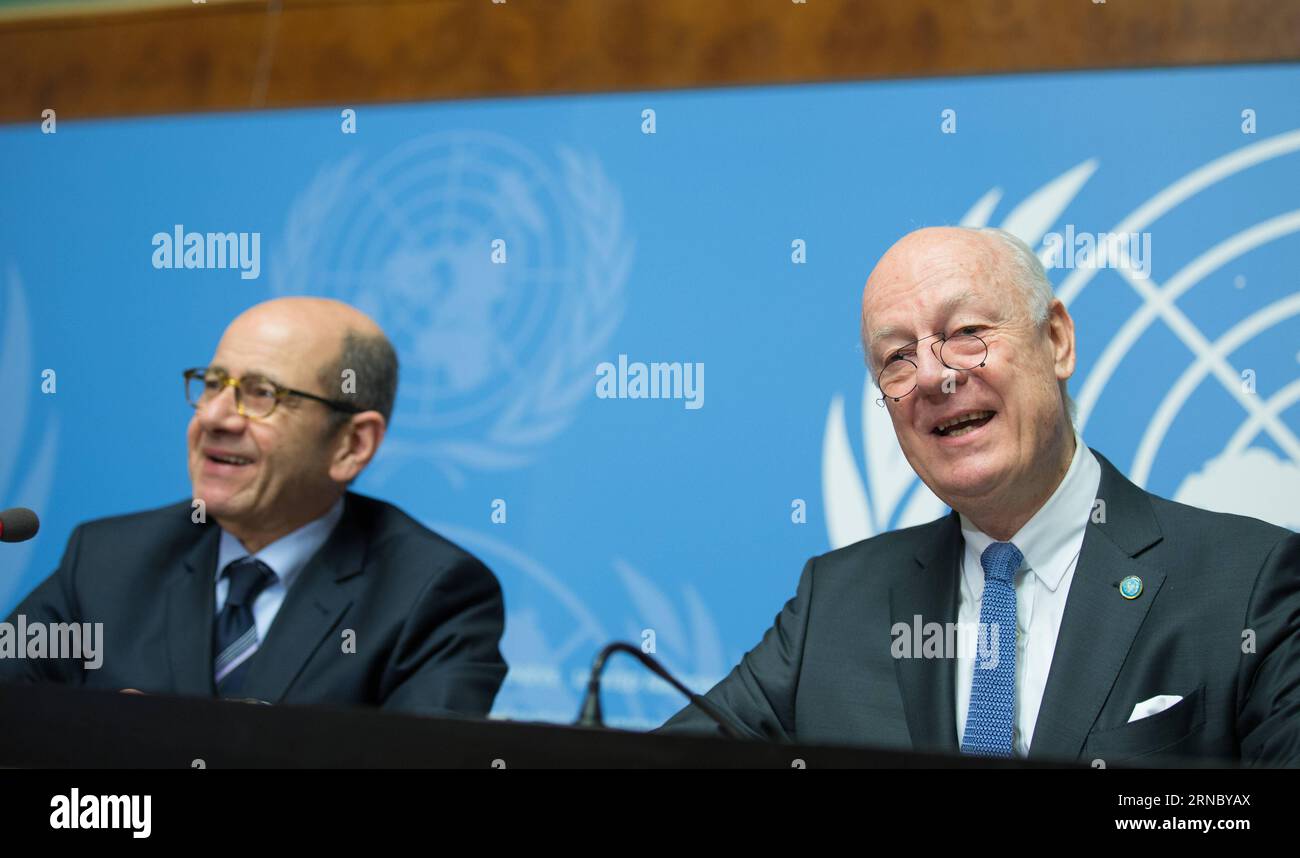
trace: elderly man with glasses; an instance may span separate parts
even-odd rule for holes
[[[1066,383],[1076,367],[1074,323],[1031,250],[1015,237],[994,229],[926,228],[905,236],[886,252],[868,279],[862,302],[863,344],[903,454],[915,473],[953,512],[933,522],[880,535],[807,561],[793,597],[757,646],[706,697],[719,717],[750,737],[810,743],[846,743],[995,757],[1024,757],[1099,765],[1176,764],[1190,760],[1300,766],[1300,535],[1258,520],[1196,509],[1152,495],[1133,484],[1075,431]],[[666,731],[715,731],[710,714],[690,705],[659,729]]]
[[[253,307],[231,322],[208,366],[184,371],[185,397],[194,410],[187,433],[192,499],[162,509],[85,523],[73,532],[60,567],[14,610],[28,623],[103,623],[103,656],[97,670],[72,659],[0,659],[0,681],[50,681],[95,688],[298,703],[357,704],[424,714],[486,716],[507,671],[499,649],[504,621],[502,593],[494,576],[481,562],[389,504],[348,491],[383,442],[396,396],[398,357],[377,324],[353,307],[320,298],[283,298]]]

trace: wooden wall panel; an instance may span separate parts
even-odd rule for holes
[[[1300,3],[1295,0],[877,0],[511,0],[307,0],[282,4],[241,2],[196,4],[182,1],[169,8],[73,14],[0,22],[0,121],[35,121],[45,107],[55,107],[62,118],[456,98],[1052,70],[1300,60]]]

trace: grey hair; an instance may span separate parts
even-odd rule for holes
[[[1036,324],[1042,324],[1047,320],[1051,303],[1054,298],[1054,290],[1041,261],[1025,241],[1012,233],[996,227],[961,227],[970,231],[999,241],[1006,251],[1003,257],[1015,283],[1022,291],[1030,318]],[[1068,391],[1066,379],[1058,383],[1071,425],[1077,427],[1077,406]]]
[[[352,370],[355,374],[355,393],[344,394],[341,398],[363,411],[375,410],[383,415],[386,423],[390,422],[397,390],[399,368],[397,355],[385,336],[349,330],[344,337],[338,359],[320,369],[321,383],[328,389],[338,387],[344,370]],[[346,412],[334,412],[331,431],[335,430],[350,418]]]
[[[1010,232],[994,227],[968,228],[973,232],[1000,241],[1007,252],[1004,259],[1015,283],[1022,290],[1031,319],[1038,325],[1046,321],[1054,292],[1042,263],[1025,242]]]

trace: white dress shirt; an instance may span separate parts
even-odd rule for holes
[[[1009,541],[1019,549],[1024,559],[1015,577],[1017,631],[1013,741],[1014,754],[1023,757],[1028,755],[1074,571],[1099,486],[1101,470],[1097,460],[1076,432],[1074,454],[1067,472],[1050,498]],[[977,629],[984,585],[981,553],[995,540],[978,529],[965,515],[960,515],[964,544],[959,600],[959,630]],[[973,680],[973,671],[979,652],[975,634],[957,635],[956,722],[958,744],[963,740]]]
[[[260,592],[253,602],[252,611],[259,641],[265,640],[271,624],[282,604],[289,588],[308,561],[323,545],[342,516],[344,503],[342,497],[326,514],[271,543],[252,555],[267,565],[275,575],[275,581]],[[222,529],[216,573],[216,614],[221,614],[231,581],[221,573],[231,563],[250,555],[237,538]]]

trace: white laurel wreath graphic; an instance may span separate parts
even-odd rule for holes
[[[41,511],[45,509],[52,490],[59,431],[58,418],[51,418],[25,476],[13,492],[24,437],[28,432],[33,387],[39,384],[39,377],[33,370],[30,317],[21,280],[16,270],[11,267],[8,272],[0,346],[0,391],[4,391],[10,410],[3,423],[5,435],[0,446],[0,507],[19,504]],[[7,546],[3,557],[5,574],[0,577],[0,611],[7,612],[7,606],[15,591],[26,582],[24,574],[36,542]]]
[[[520,593],[537,586],[544,596],[511,600],[507,605],[506,632],[501,649],[511,668],[491,717],[567,721],[577,709],[591,659],[597,649],[615,638],[584,594],[542,562],[489,533],[448,521],[426,520],[422,523],[479,556],[500,576],[507,591]],[[656,656],[679,680],[702,693],[722,678],[728,666],[716,618],[692,583],[682,584],[679,603],[624,558],[612,558],[612,571],[622,583],[632,612],[621,621],[622,637],[633,644],[642,641],[643,629],[655,632]],[[637,728],[656,726],[680,705],[675,691],[656,677],[621,662],[607,674],[606,697],[618,694],[628,713],[609,717],[610,725]],[[562,621],[545,629],[537,618],[547,613]],[[538,708],[539,693],[546,702]],[[663,713],[665,702],[674,708]]]
[[[287,220],[283,244],[275,250],[275,264],[271,273],[273,290],[278,294],[306,294],[316,245],[323,224],[335,210],[341,196],[361,161],[360,157],[355,155],[319,171],[299,197],[291,209]]]
[[[635,246],[624,237],[622,199],[595,158],[584,158],[563,147],[557,152],[563,169],[564,187],[577,213],[576,224],[585,252],[574,277],[573,299],[565,313],[558,314],[553,322],[563,334],[558,345],[487,428],[476,438],[413,440],[391,435],[386,444],[387,452],[431,459],[456,484],[464,481],[463,468],[498,471],[528,464],[539,449],[571,424],[579,401],[592,394],[596,361],[621,323],[625,307],[624,289]],[[287,220],[283,250],[271,275],[279,294],[306,294],[317,237],[361,163],[356,155],[318,173],[294,205]]]
[[[674,601],[648,578],[623,559],[617,557],[613,562],[614,568],[631,599],[636,615],[626,621],[624,631],[629,641],[640,641],[643,629],[654,629],[658,652],[656,656],[678,678],[701,693],[723,677],[726,665],[721,638],[715,619],[697,590],[689,582],[681,585],[681,601],[685,608],[685,618],[678,610]]]

